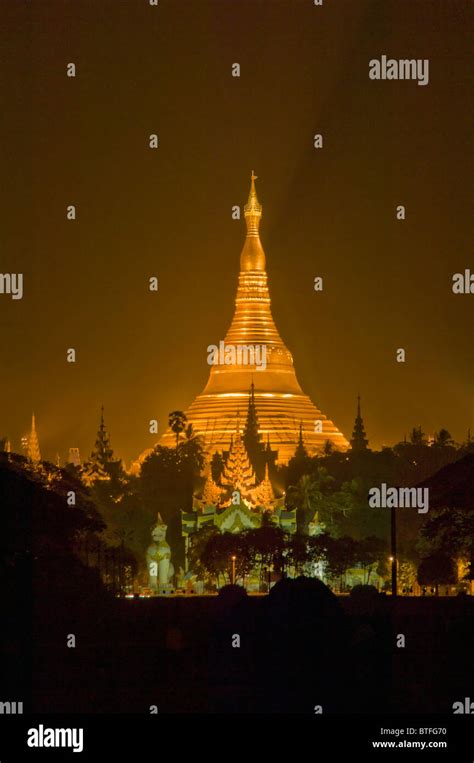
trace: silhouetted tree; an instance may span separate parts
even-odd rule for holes
[[[338,577],[341,589],[343,585],[343,577],[348,569],[354,566],[357,560],[357,543],[352,538],[345,536],[346,537],[328,539],[327,548],[327,559],[330,573],[334,577]]]
[[[365,583],[369,584],[371,574],[379,564],[383,566],[387,552],[387,545],[385,541],[374,536],[370,536],[358,542],[356,550],[357,559],[366,572],[366,578]]]
[[[437,596],[439,584],[452,584],[457,582],[457,568],[453,559],[445,554],[438,552],[427,557],[422,560],[418,568],[418,581],[420,585],[426,585],[435,586]]]
[[[174,411],[169,414],[169,425],[171,429],[175,434],[176,438],[176,447],[178,447],[180,433],[184,431],[186,426],[187,418],[183,411]]]

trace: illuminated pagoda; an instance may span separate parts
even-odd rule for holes
[[[37,465],[41,462],[41,455],[38,436],[36,429],[35,416],[33,413],[30,434],[22,438],[22,443],[23,449],[28,460]]]
[[[250,193],[244,209],[247,233],[240,259],[240,272],[233,319],[223,343],[226,350],[234,348],[238,359],[234,361],[231,353],[211,367],[209,379],[205,388],[186,411],[187,418],[209,452],[223,451],[236,427],[237,414],[248,399],[248,389],[252,388],[252,402],[258,411],[259,433],[278,453],[278,463],[287,463],[293,454],[297,443],[299,426],[302,421],[306,434],[306,446],[310,455],[321,451],[328,439],[337,450],[346,451],[350,445],[344,436],[301,389],[296,377],[292,356],[280,336],[274,322],[271,311],[265,255],[259,236],[259,227],[262,211],[255,188],[256,177],[252,172]],[[265,348],[265,363],[259,361],[257,354],[247,356],[254,364],[241,362],[248,348]],[[161,445],[174,447],[174,434],[169,429],[160,440]],[[140,461],[149,454],[145,451]],[[239,363],[239,351],[243,355]]]
[[[193,512],[182,512],[182,535],[187,537],[204,527],[213,526],[221,532],[238,532],[242,530],[260,527],[265,513],[272,524],[279,526],[286,532],[292,533],[296,532],[296,510],[289,511],[285,509],[283,496],[276,499],[268,474],[268,465],[266,466],[264,479],[258,483],[241,435],[239,421],[237,418],[237,429],[232,438],[220,485],[215,484],[209,463],[206,469],[206,481],[201,496],[194,496]]]

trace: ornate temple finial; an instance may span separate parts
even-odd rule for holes
[[[247,224],[247,237],[258,237],[258,230],[259,224],[262,214],[262,207],[258,200],[255,185],[255,181],[257,177],[252,169],[251,178],[251,184],[248,201],[244,208],[244,213]]]
[[[240,259],[241,271],[265,271],[265,255],[259,237],[259,226],[262,215],[262,207],[258,200],[255,185],[256,175],[252,169],[250,190],[247,203],[244,207],[244,215],[246,220],[247,232]]]

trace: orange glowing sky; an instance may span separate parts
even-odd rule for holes
[[[295,361],[297,376],[305,392],[348,438],[352,431],[358,391],[370,445],[392,444],[419,423],[427,434],[446,426],[459,442],[473,423],[472,295],[453,295],[452,275],[469,267],[474,272],[470,199],[473,111],[470,90],[469,4],[342,2],[316,7],[309,2],[160,2],[158,8],[134,2],[69,3],[44,1],[40,4],[10,4],[4,8],[4,92],[8,105],[2,138],[7,160],[2,187],[2,272],[24,272],[24,298],[18,302],[0,294],[0,436],[9,435],[16,450],[35,410],[43,457],[53,459],[75,445],[85,458],[93,446],[102,402],[114,449],[127,463],[157,440],[147,432],[149,419],[157,418],[163,432],[169,410],[186,409],[207,381],[206,347],[223,339],[232,316],[245,223],[231,219],[231,207],[246,202],[250,170],[255,168],[263,211],[261,236],[267,258],[273,317]],[[369,81],[367,61],[384,53],[397,58],[430,58],[430,83]],[[78,77],[69,80],[64,73],[69,61],[77,63]],[[77,205],[77,221],[66,221],[66,205]],[[159,133],[159,150],[148,149],[148,135]],[[148,278],[159,276],[159,293],[148,292]],[[76,348],[77,364],[66,364],[66,348]],[[407,363],[394,362],[397,347],[406,348]],[[406,205],[407,220],[395,220],[396,205]],[[323,133],[324,149],[313,149],[313,134]],[[324,277],[324,292],[313,292],[314,276]],[[241,63],[241,78],[230,76],[233,61]]]

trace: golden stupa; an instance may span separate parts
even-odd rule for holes
[[[241,362],[250,359],[256,362],[252,365],[237,361],[230,364],[211,365],[209,379],[205,388],[197,397],[185,413],[196,434],[202,438],[209,453],[219,450],[228,450],[237,425],[238,415],[244,416],[247,409],[250,388],[253,381],[255,402],[259,423],[259,431],[264,442],[269,441],[272,449],[278,451],[278,463],[286,463],[294,453],[298,441],[301,424],[305,446],[309,454],[319,452],[328,440],[339,450],[346,450],[350,445],[343,435],[302,390],[296,377],[292,356],[282,340],[275,325],[271,312],[265,254],[259,236],[259,227],[262,211],[255,188],[256,177],[252,171],[250,193],[244,211],[247,228],[247,234],[240,258],[240,271],[234,316],[224,341],[225,348],[233,347],[242,353]],[[170,430],[161,437],[159,444],[175,447],[175,435]],[[265,363],[262,363],[262,352],[253,357],[244,350],[250,347],[265,347]]]

